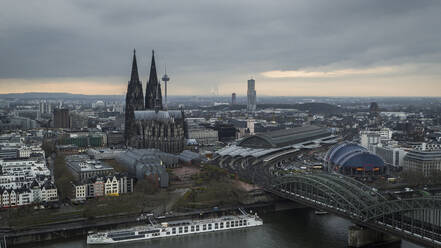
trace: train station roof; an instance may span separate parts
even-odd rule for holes
[[[319,127],[317,126],[310,125],[288,129],[274,131],[256,134],[252,136],[245,138],[238,143],[238,146],[244,147],[255,148],[276,148],[283,147],[313,140],[327,137],[331,135],[331,132],[326,128]]]

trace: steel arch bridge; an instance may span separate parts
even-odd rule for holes
[[[430,247],[441,247],[441,197],[426,197],[396,200],[388,200],[382,195],[372,188],[352,178],[338,174],[316,173],[311,174],[301,174],[279,177],[266,178],[261,185],[265,190],[286,199],[292,200],[314,208],[330,212],[345,218],[349,219],[356,224],[383,232],[392,234],[411,241]]]

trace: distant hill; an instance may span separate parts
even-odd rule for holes
[[[313,113],[320,113],[322,114],[327,113],[331,114],[340,113],[344,111],[344,109],[335,105],[330,104],[326,103],[304,103],[300,104],[258,104],[257,107],[261,109],[268,108],[292,109],[296,109],[302,111],[307,111]]]
[[[18,93],[0,94],[0,98],[5,99],[83,99],[88,100],[99,99],[118,100],[122,100],[126,97],[122,95],[85,95],[81,94],[61,93],[50,93],[31,92],[27,93]]]
[[[30,92],[28,93],[18,93],[0,94],[0,99],[19,99],[30,100],[34,99],[63,100],[68,100],[72,99],[79,100],[91,100],[89,101],[97,100],[122,101],[125,99],[125,95],[86,95],[82,94],[60,93],[50,93]],[[300,103],[284,104],[258,104],[257,109],[273,108],[286,109],[297,109],[301,111],[307,111],[313,113],[326,114],[324,113],[333,114],[340,113],[345,110],[335,105],[324,103],[313,102],[315,103],[306,103],[298,104]],[[242,104],[232,105],[221,105],[217,106],[203,107],[203,109],[214,110],[239,110],[246,109],[246,105]],[[170,98],[178,97],[177,103],[181,103],[187,102],[189,97],[175,96],[170,96]]]
[[[324,103],[303,103],[301,104],[258,104],[257,109],[275,108],[276,109],[296,109],[301,111],[305,111],[313,113],[324,114],[333,114],[340,113],[345,110],[335,105]],[[217,110],[237,110],[246,109],[246,105],[241,105],[227,105],[211,106],[204,109]]]

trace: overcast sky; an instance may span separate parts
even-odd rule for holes
[[[152,48],[157,56],[157,64],[162,76],[165,65],[171,80],[169,92],[174,95],[203,95],[217,93],[225,96],[235,91],[238,95],[246,95],[246,80],[252,77],[256,79],[257,95],[348,96],[441,96],[441,0],[293,0],[281,1],[239,0],[199,1],[189,0],[167,1],[92,0],[48,1],[0,0],[0,93],[17,92],[65,92],[91,94],[124,94],[129,80],[133,47],[137,50],[140,75],[144,84],[147,77]]]

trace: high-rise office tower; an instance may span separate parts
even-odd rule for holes
[[[52,112],[52,106],[50,102],[48,102],[41,100],[39,103],[39,110],[40,114],[51,114]]]
[[[231,104],[234,105],[236,104],[236,93],[232,93],[232,97]]]
[[[253,79],[249,79],[251,80],[248,80],[247,100],[247,108],[248,112],[254,112],[256,109],[256,95],[255,84],[255,80]]]
[[[42,114],[46,113],[46,102],[44,101],[40,101],[39,104],[39,110],[40,114]]]
[[[56,108],[58,109],[54,109],[53,113],[54,123],[54,128],[70,128],[70,119],[69,110],[67,109],[60,109]]]
[[[49,102],[47,102],[45,107],[46,107],[45,113],[46,112],[47,114],[51,114],[53,111],[52,104]]]

